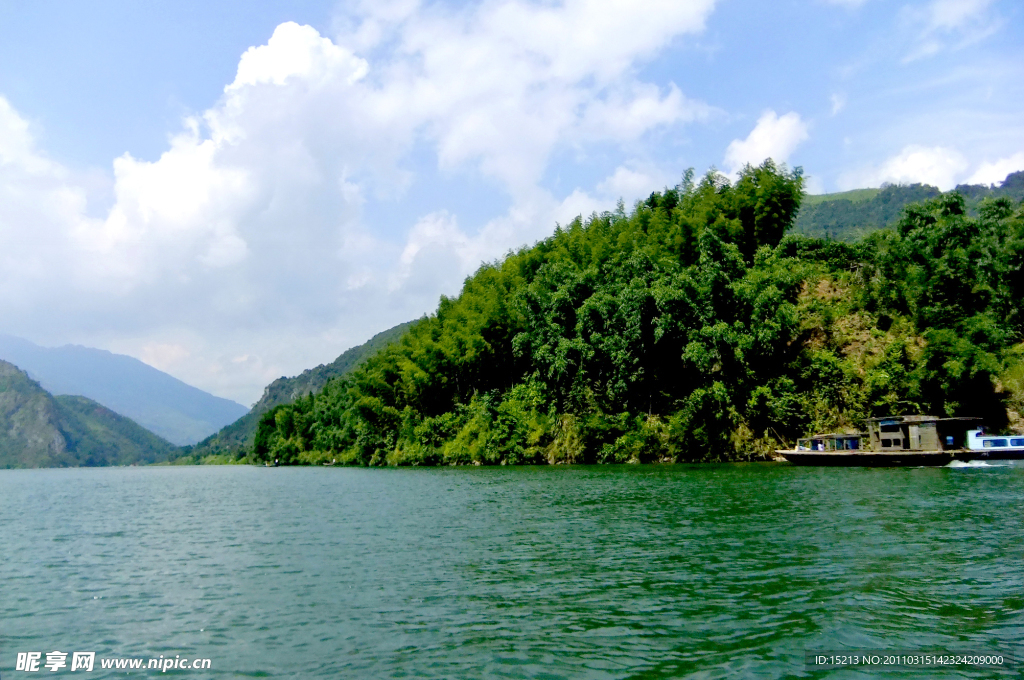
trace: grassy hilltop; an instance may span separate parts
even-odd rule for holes
[[[746,168],[734,184],[715,172],[654,194],[633,209],[601,214],[558,228],[551,237],[479,269],[456,298],[443,298],[437,310],[346,376],[261,416],[249,461],[279,460],[285,464],[514,464],[523,463],[730,460],[755,458],[810,430],[860,427],[868,416],[898,413],[983,416],[994,427],[1020,427],[1024,384],[1021,305],[1024,298],[1024,211],[1007,195],[967,198],[955,192],[903,208],[896,225],[851,243],[784,234],[794,225],[803,194],[801,173],[768,163]]]
[[[878,189],[858,189],[841,193],[806,196],[793,226],[794,233],[817,238],[853,242],[881,228],[895,224],[909,205],[936,198],[942,193],[937,187],[921,184],[886,185]],[[976,216],[984,201],[1005,197],[1018,204],[1024,197],[1024,171],[1012,173],[998,186],[972,185],[960,185],[954,190],[964,198],[968,214]]]

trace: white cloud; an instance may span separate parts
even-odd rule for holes
[[[837,179],[840,190],[878,186],[883,183],[921,183],[933,185],[947,192],[959,184],[1000,184],[1008,174],[1024,169],[1024,151],[992,161],[975,162],[971,160],[956,147],[909,145],[879,164],[867,166],[844,173]]]
[[[189,350],[184,345],[169,343],[152,342],[142,346],[139,358],[144,362],[165,372],[172,372],[180,369],[180,365],[191,357]]]
[[[399,258],[399,266],[392,276],[390,291],[411,290],[450,291],[457,287],[466,273],[479,264],[485,258],[479,240],[473,240],[460,230],[455,216],[443,211],[425,216],[414,225],[408,235],[405,246]]]
[[[807,193],[811,195],[823,194],[826,193],[826,188],[822,178],[815,176],[804,176],[804,188]]]
[[[904,9],[904,21],[915,35],[913,46],[903,61],[908,62],[932,56],[948,48],[956,49],[978,42],[998,30],[1002,23],[1001,19],[992,8],[993,0],[932,0],[922,7],[909,7]]]
[[[491,260],[513,248],[529,244],[550,234],[555,224],[566,225],[578,217],[586,218],[595,213],[613,209],[621,198],[628,206],[646,197],[653,191],[676,183],[679,179],[659,168],[634,161],[630,166],[619,166],[613,173],[597,184],[593,193],[578,188],[560,201],[544,190],[536,189],[516,204],[508,214],[490,220],[474,235],[467,234],[459,225],[457,217],[446,211],[435,212],[421,218],[408,233],[397,267],[392,272],[389,284],[390,293],[406,300],[423,296],[423,304],[433,308],[438,291],[456,291],[466,276],[473,272],[482,262]]]
[[[645,197],[655,190],[665,185],[664,180],[658,173],[619,166],[612,175],[600,182],[596,188],[600,195],[617,199],[622,198],[628,205],[641,197]]]
[[[19,115],[5,98],[0,97],[0,166],[8,171],[14,167],[26,175],[33,176],[60,175],[60,170],[57,165],[45,159],[37,152],[28,122]]]
[[[969,184],[999,185],[1010,173],[1024,170],[1024,151],[994,161],[981,163],[972,175],[965,181]]]
[[[73,236],[95,224],[86,217],[87,198],[85,190],[73,183],[69,172],[43,155],[37,148],[28,123],[13,108],[5,98],[0,97],[0,265],[0,290],[2,294],[4,312],[26,314],[37,310],[39,290],[45,290],[55,264],[59,267],[59,274],[74,284],[83,283],[76,260],[71,256]]]
[[[845,108],[848,99],[844,93],[833,93],[830,98],[831,104],[831,115],[835,116]]]
[[[506,0],[450,11],[409,1],[366,4],[334,41],[294,22],[279,25],[265,45],[252,47],[240,57],[236,76],[213,107],[187,120],[157,161],[145,161],[127,154],[113,161],[113,205],[105,215],[89,214],[87,186],[37,148],[27,122],[0,97],[0,314],[6,330],[40,341],[75,341],[129,353],[173,369],[178,378],[249,404],[269,380],[327,360],[378,331],[432,309],[440,293],[453,293],[480,262],[548,234],[555,221],[615,205],[603,192],[637,193],[644,169],[618,172],[594,196],[580,189],[561,199],[540,188],[541,178],[557,150],[636,144],[653,131],[707,118],[714,110],[685,96],[675,84],[654,85],[637,79],[637,66],[682,35],[701,32],[714,0],[655,0],[642,13],[625,0],[567,0],[562,4]],[[411,152],[423,147],[434,151],[440,168],[485,175],[512,200],[508,213],[471,226],[446,211],[433,212],[405,225],[367,225],[367,204],[396,200],[415,179],[406,162]]]
[[[969,166],[967,159],[956,149],[941,146],[929,147],[910,145],[879,165],[858,170],[841,175],[838,183],[842,190],[867,187],[876,187],[885,182],[894,183],[923,183],[932,185],[944,190],[952,189],[964,175]]]
[[[868,1],[866,0],[824,0],[829,4],[847,7],[852,9],[854,8],[858,8],[863,5]]]
[[[714,3],[710,0],[680,3],[673,0],[657,0],[638,13],[634,4],[617,0],[601,2],[571,0],[559,5],[509,1],[485,5],[478,10],[454,16],[417,15],[390,26],[375,18],[375,30],[401,42],[399,53],[410,56],[383,65],[390,83],[387,101],[421,118],[435,141],[444,168],[472,163],[516,192],[529,192],[542,173],[551,150],[558,144],[634,140],[655,126],[689,121],[706,114],[707,106],[687,100],[673,84],[663,93],[655,86],[635,80],[630,73],[635,64],[666,46],[677,35],[700,31]]]
[[[978,22],[991,5],[993,0],[934,0],[926,7],[927,23],[926,30],[952,30],[961,29],[971,24]]]
[[[333,43],[330,39],[322,37],[311,26],[301,26],[293,22],[286,22],[277,28],[266,45],[250,48],[241,56],[234,82],[228,86],[227,90],[240,89],[245,86],[266,83],[283,86],[292,77],[315,85],[334,78],[340,73],[350,85],[365,76],[368,69],[368,62],[354,56],[350,51]]]
[[[769,157],[779,163],[786,162],[797,146],[808,138],[807,124],[793,111],[780,117],[773,111],[769,110],[762,114],[754,128],[746,138],[733,140],[726,150],[724,163],[730,174],[734,174],[747,164],[759,164]]]
[[[658,126],[707,119],[718,112],[705,103],[686,99],[673,83],[664,97],[655,85],[634,83],[628,92],[611,92],[605,100],[595,102],[589,105],[580,126],[580,137],[586,140],[609,138],[623,140],[632,140],[641,136],[647,131]]]

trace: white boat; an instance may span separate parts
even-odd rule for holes
[[[1024,459],[1024,435],[991,435],[985,434],[984,430],[980,428],[967,431],[967,448],[972,454],[972,458],[992,460],[1009,460]]]

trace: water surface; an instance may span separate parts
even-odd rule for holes
[[[204,467],[0,471],[0,674],[31,678],[13,670],[16,651],[88,650],[104,656],[178,655],[213,659],[213,671],[169,671],[193,677],[352,678],[570,678],[1003,677],[991,670],[866,671],[806,669],[804,650],[1011,650],[1021,656],[1024,629],[1024,466],[927,469],[835,469],[755,465],[390,469]]]

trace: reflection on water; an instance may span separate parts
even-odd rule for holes
[[[1010,650],[1020,655],[1024,636],[1024,467],[988,465],[937,469],[835,469],[756,465],[367,470],[351,469],[168,468],[0,471],[0,671],[13,673],[16,651],[87,650],[102,656],[199,656],[213,659],[213,677],[336,678],[696,678],[873,677],[872,672],[807,670],[804,650]],[[927,670],[928,678],[1001,677],[995,671]],[[885,678],[920,677],[921,671],[884,671]]]

